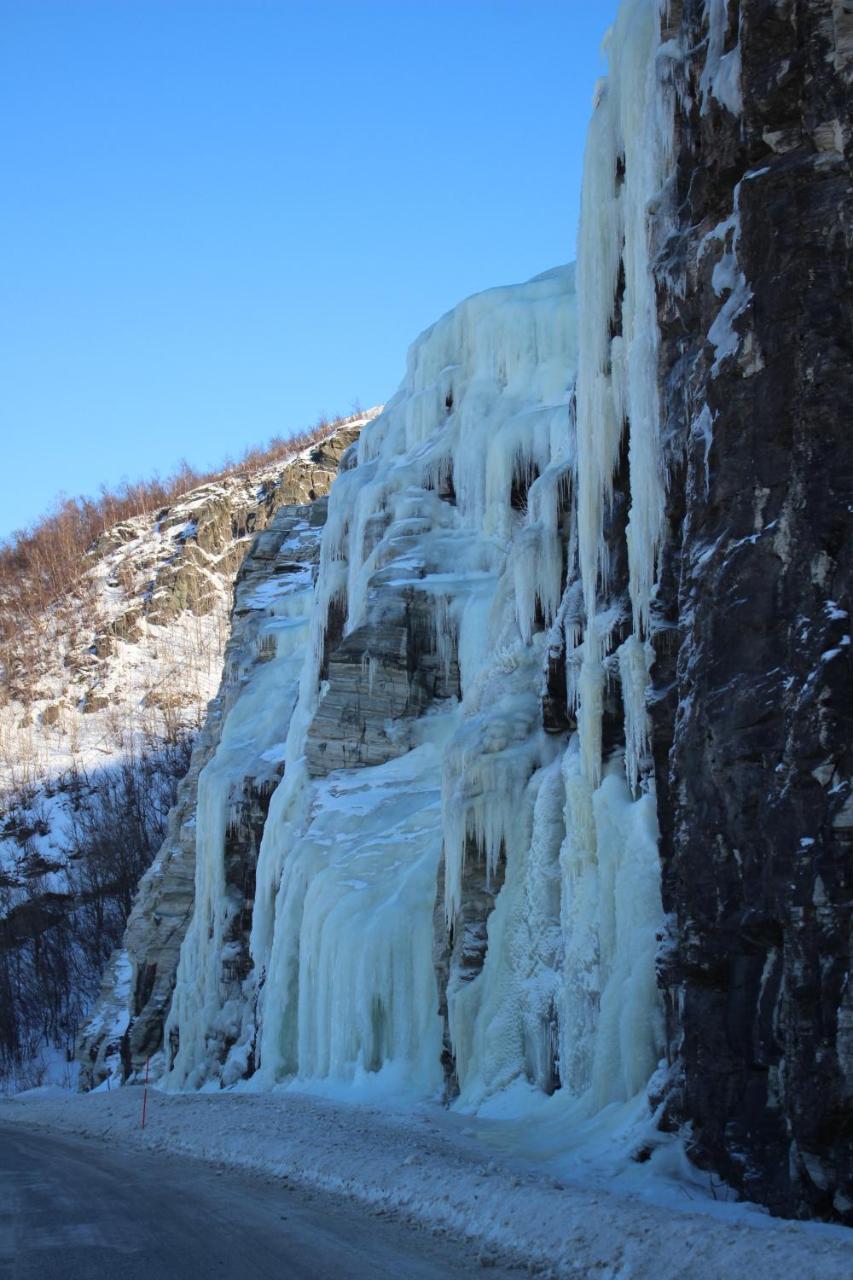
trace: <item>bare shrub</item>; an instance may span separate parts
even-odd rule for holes
[[[42,875],[28,875],[26,890],[0,885],[0,1077],[19,1080],[46,1045],[71,1053],[81,1020],[97,990],[106,960],[121,940],[138,883],[165,837],[169,809],[175,802],[178,784],[188,768],[193,736],[182,730],[170,740],[151,743],[136,751],[131,746],[118,764],[90,773],[77,766],[65,780],[65,806],[69,821],[65,850],[67,891],[60,895]],[[18,812],[30,814],[34,798],[24,791],[17,796]],[[14,818],[6,797],[6,824]]]

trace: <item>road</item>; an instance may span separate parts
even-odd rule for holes
[[[264,1280],[450,1280],[486,1274],[496,1280],[518,1280],[519,1272],[493,1266],[484,1274],[476,1254],[462,1245],[421,1232],[331,1196],[290,1187],[281,1180],[240,1174],[177,1156],[121,1150],[92,1142],[14,1126],[0,1126],[0,1276],[5,1280],[214,1280],[236,1277]]]

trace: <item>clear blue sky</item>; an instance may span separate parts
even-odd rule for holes
[[[520,280],[573,257],[584,138],[595,80],[603,72],[599,43],[618,6],[610,0],[0,0],[0,486],[0,537],[31,522],[59,491],[75,494],[173,467],[182,456],[200,467],[330,414],[388,399],[402,376],[406,347],[419,332],[465,295],[492,285]]]

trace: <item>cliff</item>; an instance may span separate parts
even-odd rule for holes
[[[599,92],[588,141],[577,265],[467,299],[413,343],[400,389],[341,464],[320,540],[318,514],[288,511],[257,542],[240,582],[223,692],[173,824],[172,847],[144,882],[115,984],[130,992],[96,1014],[122,1033],[125,1078],[147,1061],[165,1089],[280,1085],[407,1100],[441,1095],[458,1109],[516,1118],[516,1139],[588,1153],[601,1144],[654,1167],[667,1130],[678,1129],[692,1159],[777,1213],[851,1220],[850,793],[850,449],[842,430],[850,386],[850,16],[843,4],[625,0],[609,43],[611,74]],[[97,1078],[116,1066],[97,1030],[82,1045]]]

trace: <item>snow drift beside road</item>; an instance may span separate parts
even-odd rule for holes
[[[853,1236],[842,1228],[775,1220],[739,1205],[688,1199],[699,1191],[651,1170],[645,1174],[645,1198],[607,1189],[600,1177],[582,1186],[555,1177],[553,1168],[495,1155],[500,1130],[427,1104],[408,1114],[332,1101],[290,1091],[264,1095],[233,1093],[174,1095],[150,1092],[146,1131],[139,1130],[142,1090],[123,1089],[79,1097],[42,1089],[0,1104],[0,1123],[17,1123],[86,1136],[129,1148],[178,1152],[236,1168],[271,1174],[307,1186],[343,1194],[377,1212],[395,1213],[425,1228],[462,1235],[480,1246],[483,1262],[508,1254],[529,1262],[532,1274],[553,1269],[557,1275],[706,1280],[742,1275],[770,1280],[786,1272],[801,1278],[845,1279],[850,1275]],[[679,1195],[688,1209],[674,1207]]]

